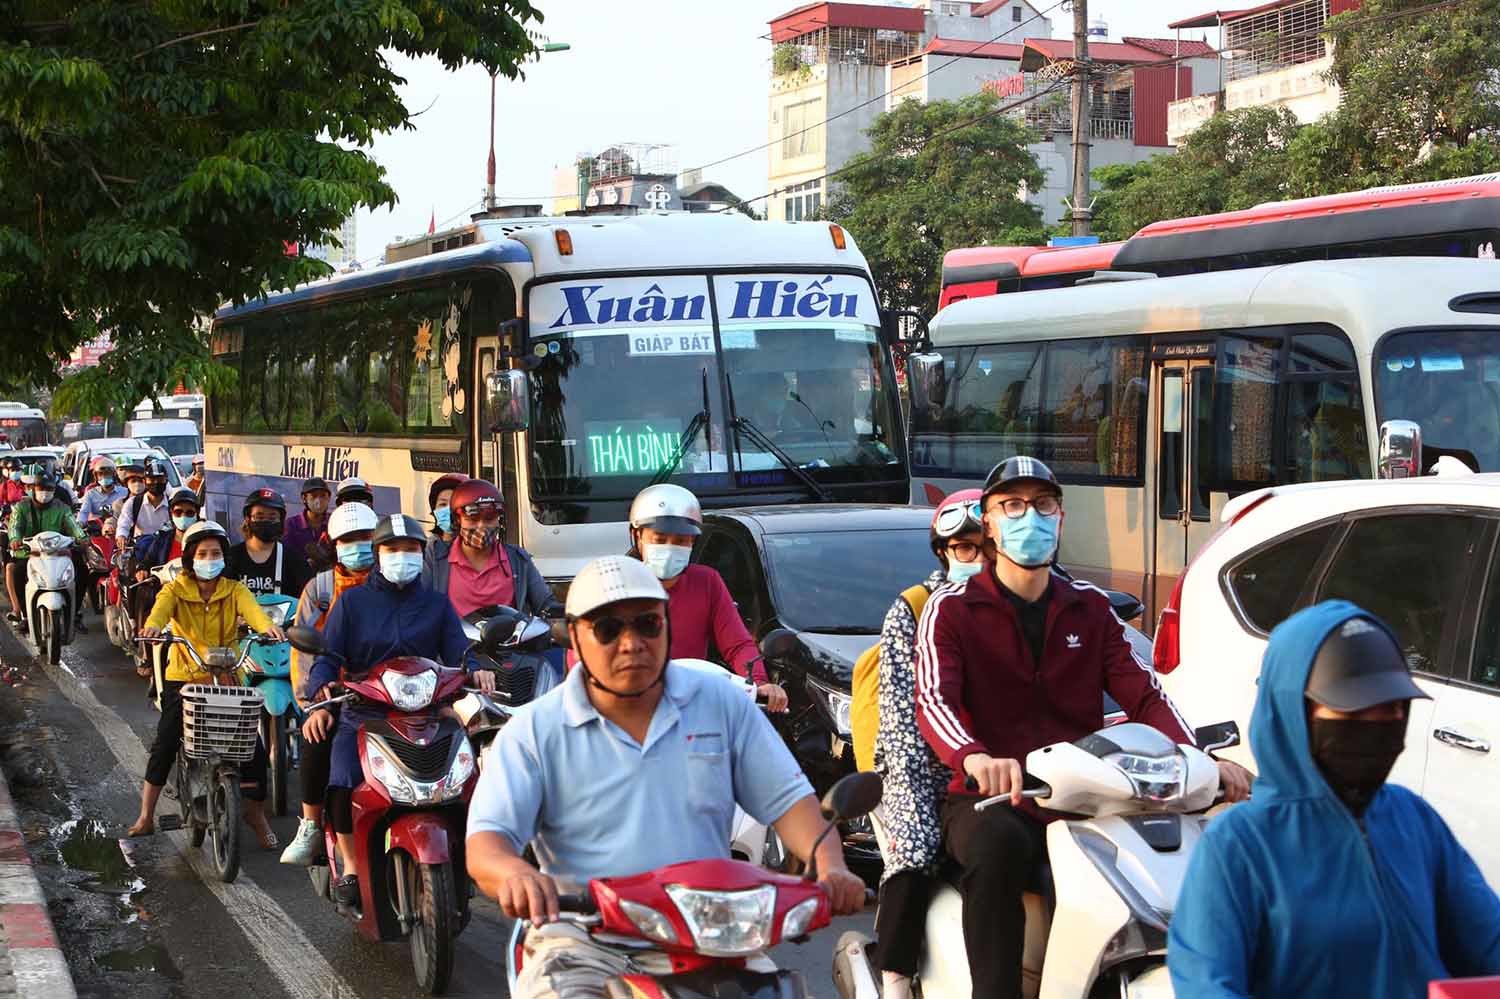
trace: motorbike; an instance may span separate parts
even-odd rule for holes
[[[183,704],[183,737],[174,769],[174,786],[181,816],[159,816],[158,826],[163,832],[187,827],[192,846],[200,847],[206,837],[211,839],[212,865],[220,881],[227,884],[236,880],[241,865],[241,827],[242,807],[240,765],[253,759],[264,701],[260,690],[240,684],[253,643],[263,641],[256,635],[239,648],[213,647],[202,657],[186,638],[166,633],[158,638],[140,637],[139,641],[165,651],[172,645],[182,646],[201,670],[210,673],[211,683],[186,685],[180,690]]]
[[[551,625],[546,619],[532,616],[505,606],[491,606],[474,611],[463,619],[465,632],[471,643],[466,659],[495,674],[496,690],[490,695],[473,690],[454,702],[453,707],[463,723],[482,770],[487,749],[508,720],[513,710],[541,696],[561,682],[557,669],[545,654],[554,644]]]
[[[302,717],[292,691],[290,645],[284,642],[260,643],[245,639],[249,651],[248,683],[262,692],[265,710],[260,723],[260,734],[268,752],[268,798],[273,815],[287,815],[288,783],[290,773],[300,757],[300,725]],[[262,594],[257,596],[257,602],[275,625],[286,628],[295,617],[297,600],[281,594]]]
[[[26,565],[27,574],[23,598],[32,638],[40,654],[51,664],[59,664],[61,647],[72,642],[75,616],[75,568],[70,552],[74,539],[57,532],[44,531],[23,542],[31,552]]]
[[[1049,999],[1118,996],[1128,999],[1169,999],[1173,993],[1165,961],[1167,928],[1193,851],[1206,820],[1199,814],[1214,804],[1219,788],[1217,764],[1207,753],[1239,743],[1236,723],[1228,722],[1195,731],[1198,747],[1175,744],[1158,730],[1137,722],[1109,726],[1079,740],[1048,745],[1027,754],[1024,796],[1049,809],[1081,817],[1050,822],[1046,833],[1048,861],[1034,890],[1025,894],[1024,995]],[[972,993],[962,925],[962,902],[951,868],[934,894],[926,916],[925,947],[917,979],[924,999],[967,999]],[[840,938],[834,954],[834,978],[840,999],[878,999],[880,974],[869,962],[869,938],[853,930]],[[975,801],[976,809],[1010,806],[1009,794]]]
[[[159,643],[146,645],[144,660],[138,660],[138,665],[149,666],[151,681],[147,694],[156,710],[161,711],[161,695],[168,665],[168,649]],[[183,571],[180,561],[173,559],[149,570],[150,580],[135,584],[135,587],[149,587],[153,593],[159,593]],[[131,635],[135,634],[134,622],[130,621]],[[167,631],[172,627],[168,624]]]
[[[362,723],[357,737],[364,780],[353,791],[352,803],[357,859],[354,872],[343,871],[329,812],[324,813],[326,859],[308,869],[315,892],[335,905],[366,939],[379,942],[408,938],[419,987],[428,994],[442,993],[451,978],[457,936],[468,923],[470,891],[463,854],[468,804],[477,780],[476,753],[457,719],[442,709],[465,691],[465,672],[419,657],[397,657],[356,673],[346,663],[340,683],[345,692],[307,707],[308,712],[337,703],[358,702],[367,709],[385,709],[384,717],[369,716]],[[320,631],[295,625],[287,631],[293,647],[312,655],[328,654]],[[334,899],[333,884],[346,873],[358,874],[361,896],[358,908],[345,908]]]
[[[804,999],[809,993],[800,972],[777,969],[762,952],[784,941],[805,941],[812,932],[830,925],[831,905],[812,868],[801,878],[774,872],[745,861],[715,858],[674,864],[640,874],[592,879],[582,891],[559,894],[559,920],[585,930],[596,943],[626,951],[653,951],[665,956],[660,971],[631,973],[608,981],[604,994],[611,999],[651,996],[681,999],[727,995]],[[873,810],[880,801],[881,778],[864,771],[840,779],[822,800],[822,812],[827,824],[818,842],[844,822]],[[517,919],[506,954],[510,995],[518,995],[517,980],[524,967],[527,921]]]
[[[90,521],[84,528],[89,544],[85,552],[86,562],[90,570],[90,578],[88,590],[89,604],[96,615],[105,619],[109,596],[109,580],[115,545],[112,525],[103,525],[98,521]]]

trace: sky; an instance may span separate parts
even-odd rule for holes
[[[545,54],[525,68],[525,79],[498,81],[496,89],[497,194],[503,203],[540,203],[549,211],[555,169],[570,166],[578,153],[600,150],[617,141],[672,144],[679,171],[758,147],[767,141],[767,98],[770,70],[769,20],[801,5],[803,0],[659,0],[533,0],[546,17],[537,28],[549,41],[569,43],[569,51]],[[400,199],[394,210],[360,210],[357,218],[359,259],[374,263],[388,241],[423,234],[434,214],[439,228],[464,220],[483,197],[489,126],[489,75],[476,66],[450,73],[434,60],[412,60],[392,54],[392,67],[408,81],[401,91],[416,128],[379,137],[370,149]],[[1171,37],[1167,23],[1215,8],[1211,0],[1090,0],[1089,15],[1107,20],[1112,41],[1126,35]],[[767,193],[767,152],[761,149],[705,171],[705,176],[747,199]],[[1055,36],[1071,35],[1071,14],[1061,8],[1050,12]],[[1032,0],[1045,10],[1054,0]]]

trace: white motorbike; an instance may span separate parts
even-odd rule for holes
[[[1200,729],[1195,735],[1202,749],[1175,743],[1154,728],[1138,723],[1115,725],[1078,740],[1045,746],[1026,756],[1029,788],[1022,793],[1048,809],[1085,817],[1049,823],[1046,836],[1051,882],[1024,896],[1026,926],[1023,959],[1023,994],[1044,999],[1081,999],[1104,996],[1132,999],[1170,999],[1173,993],[1165,961],[1167,928],[1194,848],[1208,818],[1200,813],[1212,806],[1219,791],[1218,768],[1208,752],[1238,744],[1238,728],[1231,722]],[[961,894],[950,882],[936,889],[927,914],[924,951],[918,976],[922,999],[966,999],[973,994],[963,935]],[[869,962],[870,938],[852,931],[841,936],[834,957],[834,979],[841,999],[879,999],[880,974]],[[1009,795],[977,800],[975,808],[1009,807]]]
[[[31,554],[28,559],[24,601],[32,637],[40,654],[51,664],[59,664],[61,647],[72,642],[75,613],[75,568],[70,552],[74,539],[57,532],[44,531],[27,540]]]

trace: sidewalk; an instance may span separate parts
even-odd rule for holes
[[[48,914],[47,902],[33,869],[7,782],[0,772],[0,999],[76,999],[71,975]],[[0,686],[0,696],[11,696],[7,688]]]

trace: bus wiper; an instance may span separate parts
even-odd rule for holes
[[[709,444],[710,458],[712,451],[712,440],[707,430],[711,417],[708,389],[707,371],[705,367],[702,373],[702,407],[698,413],[694,415],[680,437],[677,447],[651,479],[650,484],[655,485],[664,483],[677,471],[686,452],[701,430]]]
[[[746,417],[736,416],[732,421],[732,425],[737,431],[742,432],[756,444],[777,458],[782,465],[804,484],[817,499],[823,502],[833,502],[834,498],[831,493],[788,455]]]

